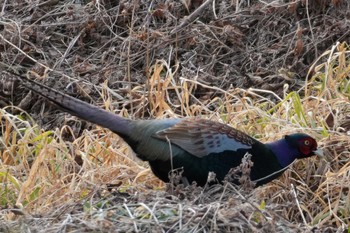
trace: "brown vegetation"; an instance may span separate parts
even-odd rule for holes
[[[350,139],[350,104],[349,47],[345,42],[350,41],[348,15],[350,4],[343,0],[301,1],[162,1],[56,1],[11,1],[1,0],[0,37],[1,66],[23,71],[30,70],[36,79],[52,87],[130,118],[157,118],[191,116],[200,116],[225,122],[244,131],[260,140],[269,141],[291,132],[302,131],[317,138],[326,155],[322,160],[315,158],[295,163],[279,180],[253,190],[248,186],[236,187],[229,184],[203,188],[166,185],[153,176],[146,164],[136,159],[131,150],[115,134],[60,112],[54,106],[3,79],[0,98],[1,134],[0,157],[0,232],[30,231],[105,232],[121,231],[186,232],[202,232],[257,231],[266,232],[349,231],[350,215]]]

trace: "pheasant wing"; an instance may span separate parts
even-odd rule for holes
[[[225,151],[236,151],[239,149],[250,149],[257,141],[244,133],[229,126],[221,123],[203,119],[194,118],[190,118],[182,121],[169,128],[157,132],[155,137],[165,140],[168,140],[172,143],[180,147],[195,156],[199,157],[203,157],[213,153],[219,153]]]

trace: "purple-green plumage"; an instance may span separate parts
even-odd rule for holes
[[[214,172],[218,181],[222,181],[231,168],[239,166],[243,157],[247,152],[252,155],[251,159],[253,164],[250,175],[252,181],[257,181],[257,185],[264,184],[278,177],[284,170],[290,164],[296,159],[306,158],[315,155],[317,148],[317,143],[311,136],[300,133],[288,135],[277,141],[264,144],[258,141],[242,132],[224,124],[208,120],[195,118],[152,120],[129,120],[70,96],[14,73],[10,72],[27,88],[53,102],[64,111],[85,120],[109,129],[123,138],[142,160],[148,161],[154,174],[162,180],[168,182],[169,173],[172,169],[183,168],[183,176],[190,183],[195,182],[202,186],[206,184],[209,172]]]

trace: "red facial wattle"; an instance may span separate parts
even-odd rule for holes
[[[299,149],[302,154],[306,156],[308,156],[312,154],[312,151],[316,150],[317,146],[317,145],[316,141],[315,141],[311,139],[304,139],[299,141],[300,144]]]

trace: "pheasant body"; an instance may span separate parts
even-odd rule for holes
[[[300,133],[289,135],[275,142],[264,144],[258,141],[242,132],[224,124],[208,120],[195,118],[152,120],[132,120],[124,118],[65,94],[46,86],[11,72],[15,75],[22,85],[36,93],[50,100],[63,110],[82,119],[109,129],[123,138],[142,160],[148,161],[154,174],[165,182],[169,182],[169,173],[172,169],[183,168],[182,176],[192,183],[193,181],[202,186],[206,184],[209,172],[214,172],[218,181],[222,181],[231,168],[239,166],[246,152],[252,155],[251,159],[254,164],[250,174],[251,180],[257,181],[257,185],[262,185],[278,177],[288,165],[296,159],[305,158],[315,155],[317,148],[317,142],[308,135]],[[233,182],[238,183],[238,179]]]

